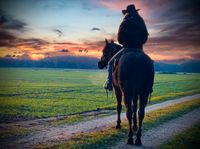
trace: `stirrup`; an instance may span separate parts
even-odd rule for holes
[[[104,89],[107,90],[112,91],[113,87],[112,88],[112,84],[110,84],[109,80],[107,80],[104,85]]]

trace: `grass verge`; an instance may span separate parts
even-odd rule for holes
[[[191,128],[187,130],[180,134],[179,134],[172,139],[166,143],[162,145],[159,147],[157,148],[160,149],[180,149],[178,148],[183,149],[199,149],[200,145],[200,122],[199,122]]]
[[[83,149],[85,148],[89,149],[102,147],[100,148],[108,148],[116,144],[123,139],[127,139],[127,122],[123,122],[123,127],[121,130],[117,130],[113,127],[111,127],[107,129],[99,130],[94,131],[96,132],[90,132],[82,134],[74,135],[69,141],[56,145],[55,144],[41,145],[40,148],[52,147],[53,148],[79,148]],[[163,123],[174,118],[178,117],[191,111],[199,107],[200,107],[200,99],[194,99],[196,100],[188,101],[183,103],[170,106],[166,108],[157,110],[146,114],[145,119],[143,125],[143,130],[148,129]]]

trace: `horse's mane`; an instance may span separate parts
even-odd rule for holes
[[[111,45],[112,55],[114,55],[123,48],[122,47],[122,46],[118,44],[113,42],[114,43],[110,43]]]

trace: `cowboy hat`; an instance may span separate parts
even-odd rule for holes
[[[141,9],[136,9],[134,4],[131,4],[127,6],[126,9],[122,10],[122,12],[125,16],[126,13],[131,13],[139,11]]]

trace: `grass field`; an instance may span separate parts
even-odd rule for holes
[[[184,149],[199,149],[200,143],[200,122],[191,128],[182,133],[171,139],[171,140],[159,147],[157,148],[160,149],[179,149],[177,148]]]
[[[115,99],[111,98],[111,94],[107,100],[105,92],[102,87],[107,75],[106,71],[78,70],[50,69],[15,68],[0,68],[0,117],[1,121],[16,119],[21,119],[37,118],[54,116],[74,114],[86,111],[95,110],[99,108],[115,108]],[[177,97],[188,95],[196,93],[200,93],[200,74],[156,74],[154,88],[154,92],[151,99],[152,103],[159,102]]]

